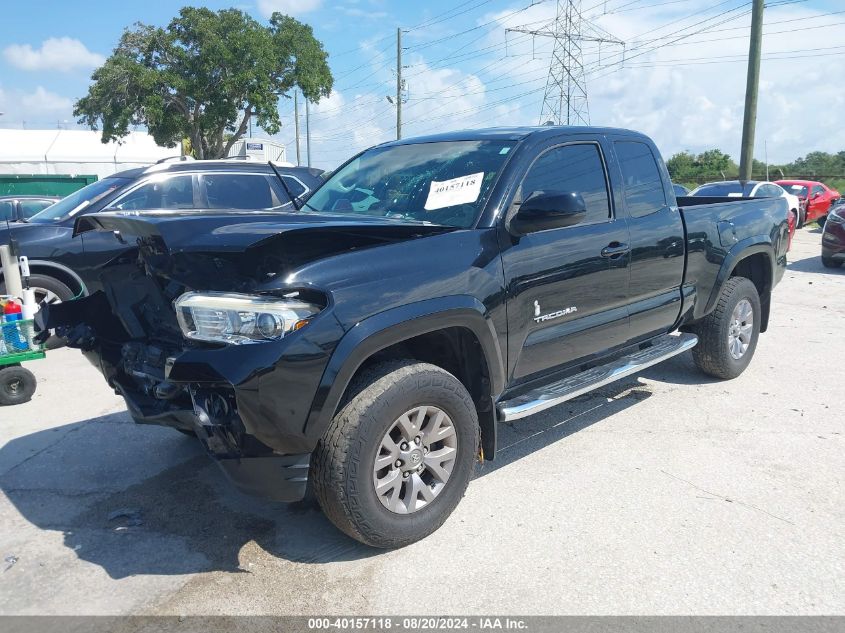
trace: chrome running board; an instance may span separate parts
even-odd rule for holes
[[[498,421],[512,421],[526,417],[558,405],[566,401],[630,375],[684,352],[694,347],[699,340],[695,334],[681,334],[676,336],[668,335],[657,338],[651,346],[608,363],[541,387],[506,401],[498,402]]]

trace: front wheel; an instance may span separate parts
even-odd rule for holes
[[[798,221],[795,229],[799,229],[803,228],[806,221],[806,210],[800,208],[798,216]]]
[[[761,309],[759,296],[756,287],[749,279],[742,277],[732,277],[725,284],[715,309],[701,321],[694,326],[694,331],[699,337],[699,342],[693,349],[693,357],[696,364],[706,374],[723,379],[731,379],[740,375],[749,364],[756,348],[761,322]]]
[[[827,220],[827,215],[822,215],[824,216],[820,216],[817,220],[817,223],[820,228],[823,228]]]
[[[438,529],[458,504],[472,475],[479,442],[479,425],[473,400],[461,382],[449,372],[430,364],[404,360],[381,363],[364,372],[351,388],[353,395],[337,414],[312,456],[311,475],[315,494],[324,512],[336,527],[358,541],[378,548],[397,548],[416,542]]]
[[[822,256],[821,259],[823,266],[827,268],[840,268],[843,262],[840,260],[834,260],[834,259]]]

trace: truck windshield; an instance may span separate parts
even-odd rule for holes
[[[349,215],[376,216],[466,228],[475,222],[515,142],[485,140],[421,143],[368,149],[336,172],[309,198],[301,211]]]
[[[73,193],[29,218],[27,221],[31,223],[48,223],[59,222],[74,216],[83,211],[117,189],[131,181],[125,178],[110,177],[92,183]]]

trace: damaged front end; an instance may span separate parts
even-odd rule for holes
[[[142,424],[159,424],[194,433],[241,490],[283,501],[299,500],[304,495],[310,455],[319,438],[308,435],[305,424],[328,359],[344,332],[332,313],[330,296],[312,287],[289,287],[283,280],[295,266],[340,252],[413,236],[407,226],[352,232],[346,226],[284,225],[248,221],[232,226],[233,218],[195,218],[195,225],[166,216],[145,219],[98,213],[86,226],[78,223],[77,232],[94,229],[112,231],[118,240],[134,239],[137,245],[102,269],[99,278],[103,289],[87,297],[47,307],[39,316],[40,326],[66,338],[69,346],[79,348],[124,399],[134,420]]]

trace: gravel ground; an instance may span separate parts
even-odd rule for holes
[[[313,504],[271,504],[235,493],[194,440],[164,428],[135,426],[97,372],[74,350],[61,350],[30,366],[40,383],[33,402],[0,412],[0,612],[4,614],[425,614],[845,614],[845,447],[843,443],[845,272],[821,268],[819,229],[799,231],[784,280],[775,290],[769,332],[763,335],[750,368],[736,381],[716,382],[695,371],[690,354],[501,430],[501,456],[482,467],[455,513],[435,535],[406,549],[388,552],[370,550],[337,533]]]

